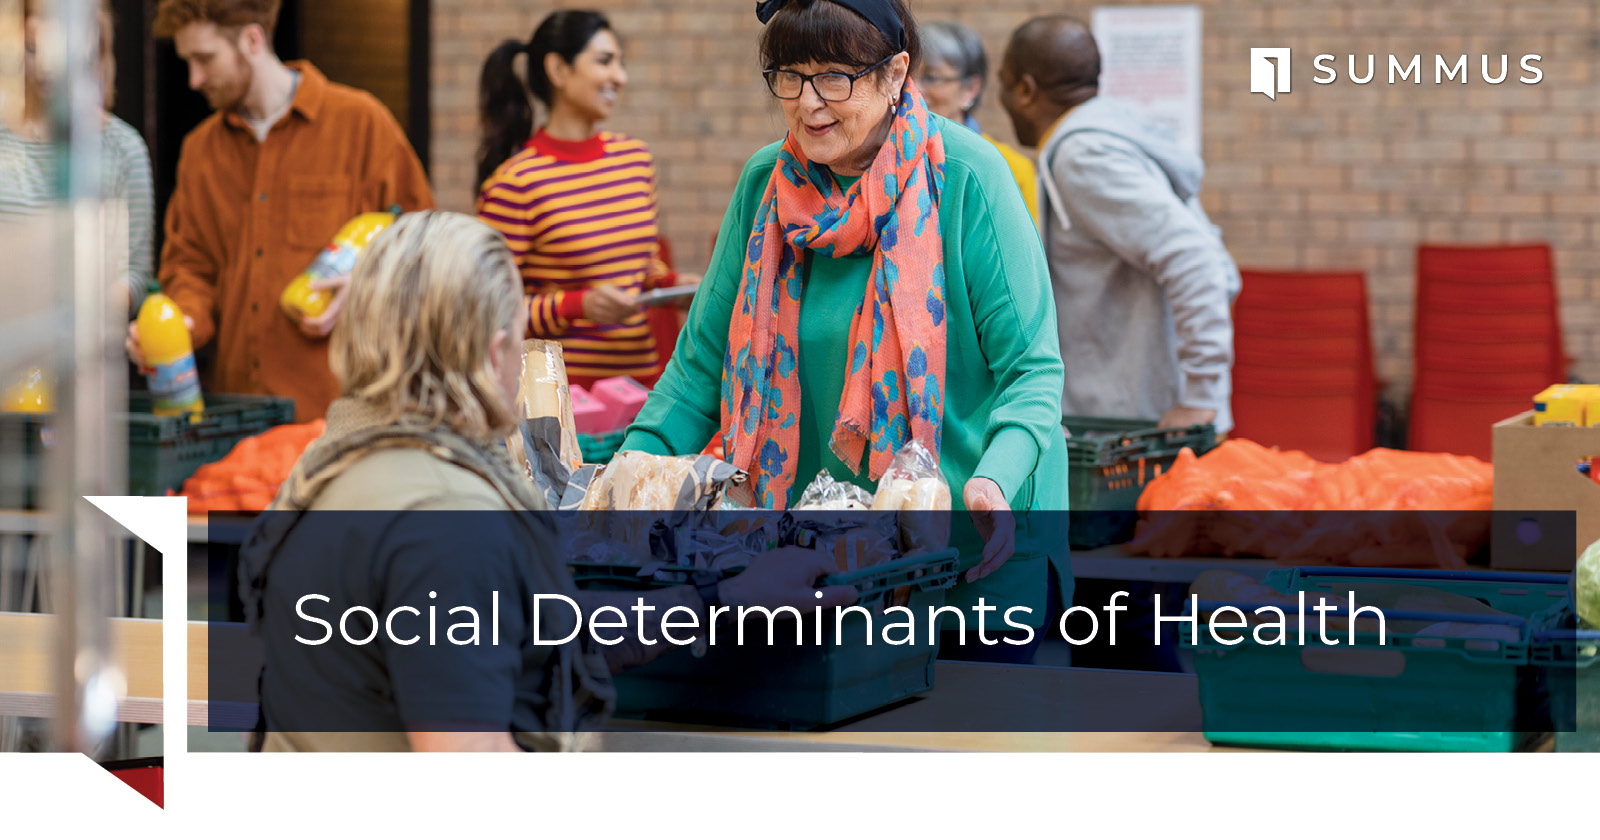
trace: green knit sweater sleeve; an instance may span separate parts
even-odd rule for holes
[[[738,294],[752,222],[751,213],[758,205],[776,161],[776,143],[758,152],[747,162],[725,212],[707,272],[691,306],[679,341],[660,379],[625,436],[620,450],[635,450],[662,455],[698,454],[720,429],[720,386],[733,307]]]
[[[1060,398],[1065,380],[1047,262],[1032,218],[997,154],[971,154],[950,162],[949,167],[971,167],[971,177],[962,178],[962,270],[983,355],[996,384],[997,395],[984,430],[985,447],[974,476],[992,479],[1016,508],[1018,491],[1035,471],[1051,437],[1061,435]]]

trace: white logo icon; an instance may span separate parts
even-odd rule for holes
[[[1251,48],[1250,71],[1250,92],[1261,93],[1275,101],[1277,94],[1291,92],[1290,60],[1291,48]]]

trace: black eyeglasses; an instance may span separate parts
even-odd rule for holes
[[[825,101],[835,102],[848,100],[853,94],[853,85],[855,81],[879,68],[897,54],[889,55],[870,66],[853,74],[834,72],[807,75],[792,71],[774,69],[763,71],[771,94],[780,99],[791,100],[801,97],[805,83],[810,82],[818,97]]]

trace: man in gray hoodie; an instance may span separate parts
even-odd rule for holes
[[[1220,434],[1230,430],[1231,302],[1240,288],[1238,269],[1197,200],[1204,168],[1201,159],[1127,105],[1097,95],[1101,55],[1085,24],[1065,15],[1033,18],[1014,31],[999,71],[1000,97],[1022,145],[1039,148],[1040,222],[1055,294],[1066,379],[1062,408],[1066,414],[1158,418],[1164,428],[1211,422]]]

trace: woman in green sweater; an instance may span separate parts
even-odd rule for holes
[[[1052,526],[1059,516],[1013,516],[1013,511],[1065,511],[1067,463],[1059,410],[1063,376],[1047,267],[1040,242],[1004,160],[989,142],[928,111],[909,74],[919,58],[915,27],[903,0],[768,0],[757,8],[767,26],[760,45],[769,89],[781,101],[789,130],[784,140],[760,150],[745,166],[723,221],[712,261],[671,361],[621,447],[663,454],[693,454],[719,432],[728,461],[749,472],[756,505],[784,509],[822,469],[872,490],[897,451],[914,438],[936,454],[954,497],[953,535],[966,571],[950,603],[998,608],[984,619],[993,639],[1008,607],[1028,607],[1017,623],[1037,628],[1044,622],[1050,557],[1062,571],[1061,596],[1069,597],[1065,535]],[[969,614],[967,629],[975,637],[977,614]]]

